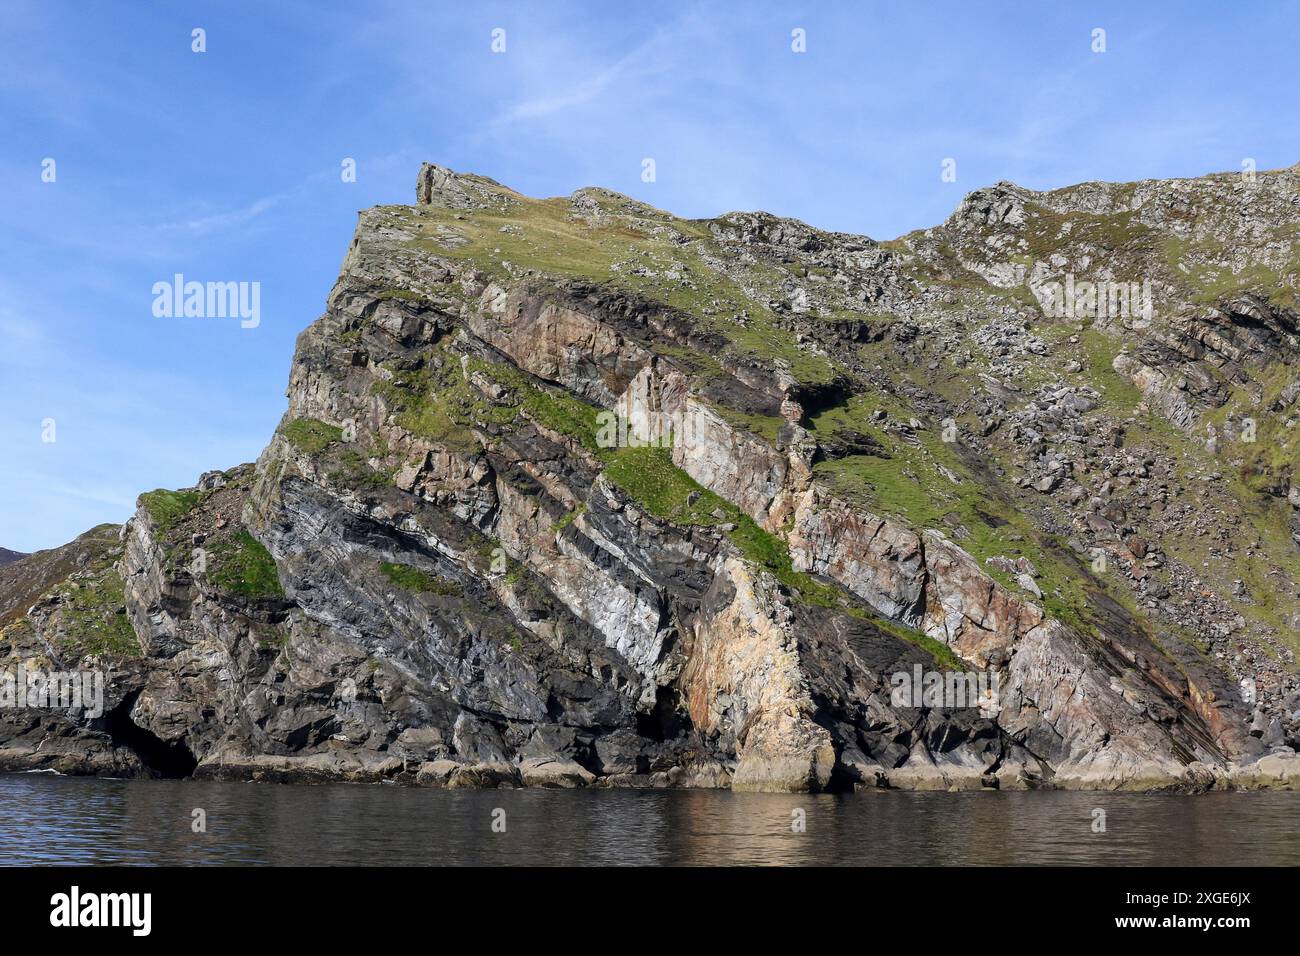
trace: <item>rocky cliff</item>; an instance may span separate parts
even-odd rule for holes
[[[323,317],[299,336],[283,423],[256,464],[204,474],[193,489],[145,493],[132,520],[0,569],[0,664],[106,672],[104,710],[0,709],[0,766],[72,772],[296,780],[386,780],[432,786],[688,786],[742,789],[1286,787],[1296,782],[1300,689],[1293,661],[1300,615],[1300,480],[1293,488],[1300,171],[1077,187],[1040,194],[1005,183],[969,195],[945,224],[885,243],[758,212],[687,221],[599,188],[539,201],[482,178],[424,165],[415,204],[364,211]],[[947,695],[899,699],[900,680],[947,674]]]
[[[8,549],[0,548],[0,566],[11,563],[26,556],[22,553],[13,551]]]

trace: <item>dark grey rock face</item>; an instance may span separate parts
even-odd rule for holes
[[[972,194],[943,226],[884,245],[756,212],[691,223],[601,189],[543,202],[427,163],[418,174],[417,205],[365,210],[324,315],[298,338],[284,421],[257,463],[203,475],[193,489],[146,493],[128,525],[0,570],[0,647],[8,662],[104,672],[105,713],[19,708],[0,714],[0,766],[238,779],[394,781],[425,786],[687,786],[792,791],[885,786],[920,789],[1292,786],[1296,683],[1273,607],[1257,616],[1253,577],[1205,559],[1201,538],[1221,539],[1238,487],[1197,480],[1217,462],[1185,435],[1240,424],[1243,395],[1276,410],[1264,433],[1281,442],[1298,389],[1289,378],[1296,315],[1282,297],[1188,286],[1155,246],[1209,270],[1216,227],[1240,202],[1218,179],[1036,193],[1006,184]],[[1173,308],[1166,317],[1073,322],[1041,310],[1032,290],[1060,270],[1100,264],[1106,276],[1148,268]],[[1290,472],[1245,448],[1237,465],[1275,514],[1290,516]],[[1293,542],[1256,530],[1251,548],[1291,575]],[[937,674],[948,696],[899,698],[900,681]],[[1218,503],[1193,521],[1177,514],[1192,491]],[[1293,217],[1270,178],[1255,201]]]

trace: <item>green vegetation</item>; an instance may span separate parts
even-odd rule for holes
[[[1265,435],[1257,434],[1253,442],[1240,442],[1231,448],[1232,453],[1240,454],[1237,477],[1242,488],[1254,495],[1269,495],[1280,494],[1287,486],[1291,477],[1296,470],[1298,462],[1293,443],[1285,433],[1279,434],[1273,433],[1270,421],[1262,426],[1266,431]]]
[[[669,359],[689,374],[697,382],[726,378],[728,374],[716,357],[700,349],[678,346],[656,341],[650,343],[651,349],[657,354]]]
[[[207,577],[212,584],[227,592],[253,600],[284,597],[284,593],[273,558],[263,545],[246,530],[240,529],[232,538],[213,544],[210,551],[211,563]]]
[[[1100,392],[1102,408],[1117,416],[1125,416],[1133,414],[1135,408],[1142,400],[1142,393],[1132,382],[1114,370],[1113,363],[1120,347],[1114,339],[1099,330],[1089,327],[1078,333],[1081,345],[1087,357],[1088,381]]]
[[[378,298],[389,300],[393,299],[411,302],[419,302],[424,301],[425,297],[421,294],[412,290],[399,288],[392,288],[379,291]]]
[[[527,414],[546,428],[579,439],[588,450],[595,450],[595,435],[599,410],[565,393],[530,387],[521,395],[521,404]]]
[[[563,516],[552,526],[552,530],[556,532],[561,531],[573,522],[578,517],[585,513],[587,509],[586,504],[580,502],[574,509],[568,512]]]
[[[650,513],[662,519],[685,525],[714,526],[739,516],[739,509],[701,486],[685,472],[672,463],[670,448],[647,447],[633,448],[606,449],[604,456],[606,462],[605,477],[628,494]]]
[[[408,431],[436,442],[454,451],[465,453],[476,451],[479,446],[472,429],[482,423],[494,423],[504,426],[514,421],[518,411],[513,407],[490,404],[481,397],[465,379],[459,364],[451,353],[439,351],[417,370],[395,370],[392,380],[375,383],[372,390],[397,412],[397,423]]]
[[[879,513],[901,515],[921,527],[945,527],[945,517],[952,515],[986,525],[983,513],[987,498],[969,481],[952,482],[939,471],[939,464],[959,478],[966,476],[966,467],[951,445],[929,430],[918,430],[915,445],[902,440],[897,434],[882,427],[873,416],[882,410],[893,421],[908,419],[907,411],[890,395],[879,393],[851,397],[845,404],[823,410],[809,419],[809,430],[821,441],[833,441],[853,436],[863,436],[882,450],[876,454],[860,454],[818,463],[814,469],[839,495]]]
[[[1084,244],[1095,245],[1110,252],[1124,251],[1130,254],[1126,258],[1135,264],[1142,262],[1139,253],[1153,247],[1156,235],[1151,228],[1137,220],[1137,212],[1131,211],[1103,214],[1077,212],[1057,213],[1035,203],[1026,203],[1026,221],[1024,233],[1029,255],[1036,260],[1046,260],[1065,245]],[[1135,278],[1135,274],[1115,277],[1121,280]]]
[[[196,491],[174,491],[159,489],[140,495],[140,502],[148,512],[159,531],[164,535],[177,527],[184,519],[190,515],[203,499],[203,493]]]
[[[599,452],[597,441],[599,408],[588,404],[563,391],[545,388],[535,384],[517,369],[503,364],[467,359],[467,368],[484,376],[499,385],[511,390],[511,409],[520,408],[533,420],[547,429],[574,439],[590,452]]]
[[[91,573],[61,586],[58,590],[63,599],[61,607],[63,629],[62,646],[67,652],[102,657],[134,657],[142,654],[137,636],[126,612],[123,583],[110,560],[100,562]]]
[[[381,572],[398,587],[413,593],[430,593],[442,596],[459,596],[463,593],[460,585],[432,575],[408,565],[383,561],[380,565]]]
[[[355,449],[348,448],[340,452],[337,457],[337,466],[328,473],[328,479],[343,488],[377,490],[391,485],[397,469],[393,467],[380,469],[372,469],[369,464],[367,458]]]
[[[569,216],[570,206],[567,197],[539,200],[511,194],[512,201],[503,208],[473,210],[471,214],[434,207],[423,208],[417,225],[426,226],[427,236],[413,241],[415,245],[448,257],[478,259],[485,268],[501,270],[504,263],[567,277],[584,278],[610,275],[613,266],[633,248],[648,248],[654,245],[646,233],[620,221],[599,228]],[[465,241],[461,244],[440,241],[449,233]]]
[[[394,214],[411,216],[411,225],[425,233],[410,244],[443,257],[472,260],[478,268],[505,278],[522,268],[561,278],[579,278],[602,283],[691,315],[696,321],[724,336],[738,353],[786,365],[798,380],[811,384],[829,383],[837,372],[832,362],[823,355],[800,348],[795,337],[772,312],[767,303],[778,296],[786,273],[756,264],[748,265],[744,285],[713,266],[720,251],[705,222],[685,221],[648,208],[635,210],[651,222],[645,224],[619,219],[590,221],[574,215],[568,198],[537,200],[502,191],[504,208],[456,212],[428,206],[415,215],[395,206]],[[611,199],[616,207],[627,208],[627,200]]]
[[[715,404],[711,406],[729,423],[738,428],[747,430],[763,438],[766,442],[774,447],[779,446],[779,432],[786,423],[782,417],[749,414],[724,406]]]
[[[527,570],[526,566],[512,558],[507,558],[507,570],[503,580],[508,584],[512,586],[518,585],[525,577]]]
[[[1273,305],[1294,310],[1300,307],[1297,292],[1300,287],[1300,249],[1296,245],[1300,238],[1291,227],[1274,227],[1270,240],[1290,246],[1289,255],[1276,268],[1263,262],[1253,261],[1234,272],[1228,261],[1233,251],[1222,240],[1213,238],[1197,241],[1172,237],[1161,244],[1161,249],[1173,275],[1181,280],[1190,290],[1192,301],[1199,304],[1216,305],[1228,299],[1246,293],[1256,294],[1270,301]]]
[[[331,444],[342,440],[343,432],[341,428],[313,418],[299,418],[285,424],[282,429],[283,436],[300,451],[310,455],[318,454]]]

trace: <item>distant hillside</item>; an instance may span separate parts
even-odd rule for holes
[[[0,549],[0,631],[24,617],[30,607],[46,592],[65,582],[75,572],[101,556],[108,548],[117,543],[120,526],[105,524],[92,529],[66,545],[28,555]]]

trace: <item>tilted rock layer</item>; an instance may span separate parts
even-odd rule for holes
[[[687,221],[602,189],[536,201],[486,179],[425,165],[414,204],[364,211],[325,314],[298,339],[284,421],[256,464],[203,475],[195,488],[144,494],[131,521],[0,568],[0,664],[105,673],[103,712],[17,706],[0,710],[0,766],[72,772],[281,780],[387,780],[429,786],[698,786],[754,790],[1291,787],[1300,699],[1295,671],[1300,485],[1292,486],[1300,178],[1295,171],[1032,192],[1006,183],[970,194],[945,224],[883,244],[756,212]],[[939,673],[949,694],[898,696],[900,685]]]

